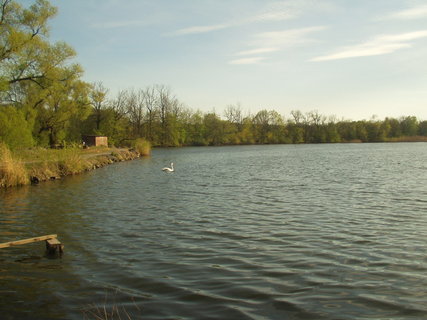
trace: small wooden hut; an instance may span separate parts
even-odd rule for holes
[[[108,140],[107,136],[89,135],[83,135],[82,138],[83,144],[88,147],[93,146],[108,146]]]

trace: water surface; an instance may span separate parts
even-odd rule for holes
[[[427,145],[423,143],[400,143],[396,144],[357,144],[209,147],[155,150],[150,158],[115,164],[89,173],[55,181],[0,192],[0,243],[54,232],[65,245],[65,254],[58,260],[45,256],[42,242],[0,250],[0,311],[3,319],[83,319],[98,308],[118,309],[124,319],[127,312],[133,319],[423,319],[427,313],[427,163]],[[173,160],[177,171],[166,175],[160,170]]]

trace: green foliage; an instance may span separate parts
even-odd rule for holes
[[[2,141],[10,147],[11,149],[26,148],[30,147],[34,145],[34,141],[32,135],[32,129],[30,125],[26,120],[23,113],[19,110],[11,106],[4,106],[0,108],[0,141]]]
[[[81,81],[82,70],[79,65],[70,63],[71,59],[75,57],[75,51],[64,42],[51,43],[48,38],[49,34],[48,22],[58,10],[45,0],[38,0],[28,8],[24,8],[14,0],[2,0],[0,4],[0,17],[2,22],[0,26],[0,103],[16,108],[24,117],[24,122],[14,114],[13,121],[19,121],[28,125],[21,125],[24,139],[20,144],[29,145],[35,140],[43,144],[55,145],[60,143],[70,135],[75,139],[75,134],[68,134],[69,125],[74,119],[87,117],[89,109],[87,105],[88,85]],[[33,129],[33,136],[29,140],[28,128]],[[0,127],[8,125],[3,118],[0,122]],[[3,139],[12,146],[10,137]],[[6,111],[11,114],[10,110]],[[10,135],[14,135],[13,131]]]
[[[31,7],[25,8],[15,0],[0,0],[0,140],[14,150],[34,146],[65,146],[71,143],[80,144],[82,134],[108,135],[110,144],[118,146],[134,141],[144,149],[150,144],[154,146],[212,145],[249,144],[351,142],[405,141],[417,135],[427,136],[427,123],[412,116],[403,117],[398,119],[388,118],[382,121],[377,119],[358,121],[338,121],[333,117],[327,117],[314,110],[304,114],[296,109],[291,111],[291,118],[287,120],[275,110],[261,110],[254,115],[243,116],[240,104],[226,106],[223,118],[215,112],[204,113],[186,109],[166,85],[156,85],[137,90],[122,90],[113,98],[108,96],[109,90],[100,82],[89,84],[81,80],[83,69],[72,61],[77,54],[67,43],[49,41],[49,22],[58,10],[46,0],[35,0]],[[75,155],[70,154],[70,165],[63,161],[62,169],[71,172],[82,163]]]

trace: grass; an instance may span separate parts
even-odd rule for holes
[[[389,138],[385,141],[388,142],[427,142],[427,137],[425,136],[403,136],[401,137],[393,138]]]
[[[83,172],[89,170],[91,167],[91,163],[85,159],[83,157],[79,149],[72,148],[74,149],[65,149],[63,156],[58,162],[58,166],[62,175],[71,175]]]
[[[113,296],[114,297],[109,297],[107,292],[103,305],[90,304],[86,308],[82,310],[84,319],[105,320],[123,320],[125,319],[130,320],[135,318],[134,312],[140,313],[142,311],[135,302],[132,296],[132,304],[127,303],[127,309],[123,305],[119,307],[115,300],[116,296],[119,292],[117,290]],[[114,301],[108,301],[112,299]],[[140,316],[136,317],[140,319]],[[106,306],[109,305],[109,307]]]
[[[27,184],[31,181],[30,180],[27,171],[24,164],[20,159],[13,155],[9,148],[3,143],[0,143],[0,187],[8,187]]]
[[[0,188],[9,187],[49,180],[58,179],[63,176],[78,174],[83,172],[101,167],[114,162],[129,160],[137,158],[142,153],[138,152],[132,152],[127,149],[113,149],[105,147],[95,147],[86,149],[82,149],[78,147],[73,147],[62,149],[57,149],[35,148],[20,150],[14,153],[4,144],[0,143]]]

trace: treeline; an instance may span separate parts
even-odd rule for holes
[[[410,116],[397,119],[389,118],[382,120],[373,119],[360,121],[340,120],[322,115],[315,111],[305,113],[295,110],[286,118],[273,110],[262,110],[253,115],[244,113],[240,105],[228,105],[223,113],[194,111],[184,106],[166,85],[155,85],[140,89],[123,90],[114,95],[101,82],[89,83],[82,80],[83,68],[73,61],[76,52],[64,42],[50,42],[48,23],[58,10],[46,0],[38,0],[27,9],[14,0],[0,0],[0,139],[12,148],[25,148],[35,146],[55,146],[81,142],[81,136],[85,134],[107,135],[109,142],[117,146],[124,145],[140,137],[147,139],[155,146],[218,145],[251,144],[349,142],[356,141],[367,142],[390,141],[404,137],[427,136],[427,122]]]
[[[327,117],[316,111],[311,111],[306,113],[296,110],[291,111],[289,117],[286,118],[274,110],[262,110],[254,114],[246,114],[239,104],[227,106],[223,113],[195,111],[185,107],[171,92],[165,85],[155,85],[139,90],[122,90],[111,100],[98,100],[91,114],[84,122],[83,128],[88,132],[108,135],[115,143],[120,144],[129,139],[143,137],[151,142],[155,146],[190,146],[254,144],[311,143],[366,142],[398,141],[404,138],[424,136],[426,139],[417,138],[420,140],[427,140],[427,121],[419,121],[416,117],[408,116],[397,119],[393,118],[364,120],[360,121],[340,120],[333,116]],[[97,94],[98,97],[106,97],[107,90],[99,83],[94,86],[103,95]]]

